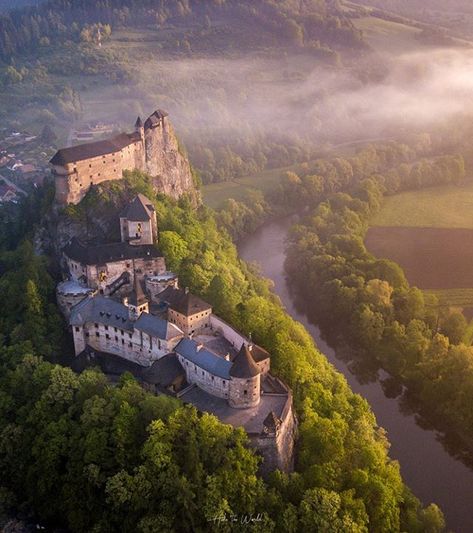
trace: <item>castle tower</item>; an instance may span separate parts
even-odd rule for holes
[[[124,304],[128,306],[129,318],[132,320],[137,320],[142,313],[149,313],[149,303],[147,298],[144,293],[140,282],[135,271],[134,276],[134,289],[130,296],[124,300]]]
[[[230,383],[229,397],[228,401],[230,406],[236,408],[246,408],[253,407],[259,404],[260,400],[260,371],[251,354],[252,346],[243,344],[238,354],[234,360],[231,368],[229,372],[231,378]]]
[[[141,139],[144,144],[144,125],[140,116],[139,115],[135,123],[135,132],[140,134]]]
[[[142,194],[138,194],[126,207],[120,216],[120,229],[122,242],[128,242],[132,245],[149,245],[157,242],[157,220],[155,208],[150,200]]]

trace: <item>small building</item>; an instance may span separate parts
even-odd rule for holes
[[[157,219],[155,209],[151,201],[142,194],[138,194],[126,207],[120,216],[120,229],[122,242],[127,242],[132,245],[149,245],[157,242],[158,237],[157,232]]]
[[[197,333],[203,329],[210,327],[210,319],[212,312],[212,306],[186,289],[178,289],[174,287],[168,287],[158,295],[159,300],[167,306],[168,310],[168,320],[172,323],[176,324],[186,335],[192,335]]]

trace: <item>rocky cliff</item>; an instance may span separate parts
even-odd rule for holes
[[[145,148],[146,171],[153,179],[153,185],[156,191],[176,199],[187,193],[193,195],[195,191],[194,183],[189,162],[187,157],[180,148],[178,141],[171,123],[166,117],[162,117],[160,126],[146,129],[146,121],[144,130]]]
[[[149,174],[153,179],[152,183],[155,191],[177,199],[186,194],[197,197],[196,189],[188,157],[180,149],[176,135],[165,111],[157,110],[143,122],[138,116],[133,133],[123,133],[104,140],[61,149],[54,155],[50,162],[55,180],[56,195],[56,203],[60,205],[77,204],[84,198],[90,188],[105,181],[120,180],[125,171],[140,170]]]
[[[132,174],[129,174],[122,180],[104,182],[91,188],[79,204],[60,208],[56,207],[47,213],[35,235],[35,248],[38,253],[49,255],[60,259],[62,248],[69,242],[72,237],[76,237],[82,241],[97,244],[109,242],[120,241],[119,215],[127,204],[137,193],[142,191],[137,185],[138,179]]]

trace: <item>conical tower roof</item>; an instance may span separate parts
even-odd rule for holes
[[[234,360],[231,368],[229,373],[231,377],[240,378],[250,378],[254,377],[260,373],[260,371],[253,358],[250,349],[247,344],[243,344],[238,354]]]
[[[135,128],[139,128],[143,127],[143,123],[141,118],[139,115],[138,117],[135,124]]]
[[[141,283],[138,278],[135,271],[134,278],[134,290],[131,294],[128,301],[132,305],[136,307],[145,303],[148,301],[146,296],[143,291]]]
[[[263,422],[263,425],[270,430],[275,430],[279,427],[280,423],[280,419],[275,415],[274,411],[270,411],[267,416]]]

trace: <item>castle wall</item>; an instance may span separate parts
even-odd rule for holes
[[[213,395],[220,398],[228,399],[229,393],[229,381],[211,374],[194,363],[187,360],[182,356],[178,355],[179,360],[186,373],[187,382],[191,384],[195,384],[200,388]]]
[[[74,325],[73,330],[76,356],[84,349],[86,344],[96,350],[111,353],[132,361],[144,366],[149,366],[156,360],[162,357],[172,351],[179,340],[179,338],[168,341],[151,336],[144,332],[135,329],[131,331],[98,323],[86,323],[84,327]],[[82,329],[85,332],[82,333],[83,343],[79,339],[76,346],[76,336],[80,337]]]
[[[126,238],[121,240],[130,240],[130,244],[135,245],[153,244],[154,240],[153,229],[151,221],[147,222],[142,222],[126,221],[126,230],[122,234]]]
[[[248,379],[243,379],[232,377],[230,383],[229,399],[228,399],[230,407],[239,408],[247,408],[254,407],[259,404],[261,398],[260,391],[260,373],[252,378]]]
[[[193,334],[201,330],[210,325],[210,320],[211,310],[209,310],[192,315],[188,317],[179,313],[173,309],[169,308],[168,313],[168,320],[177,326],[188,335]]]
[[[56,177],[56,201],[61,204],[70,203],[78,203],[85,195],[92,184],[97,184],[109,180],[121,179],[124,170],[132,170],[136,168],[145,171],[144,152],[141,140],[130,144],[119,151],[80,161],[69,163],[63,167],[55,165],[54,170]]]
[[[145,279],[146,292],[149,294],[150,298],[153,303],[160,303],[158,295],[162,292],[168,287],[171,286],[177,289],[178,287],[178,280],[177,276],[171,276],[167,277],[164,275],[162,279],[157,279],[153,276],[147,277]]]
[[[71,277],[74,281],[81,282],[82,275],[86,277],[86,285],[92,288],[102,291],[105,296],[109,293],[108,287],[115,281],[125,272],[129,272],[131,284],[134,280],[134,267],[137,275],[141,282],[146,275],[150,276],[163,274],[167,270],[164,257],[150,258],[140,258],[134,260],[134,266],[132,259],[112,262],[101,265],[85,265],[66,257],[66,261]]]
[[[263,433],[255,433],[249,434],[251,444],[263,456],[263,462],[260,467],[260,471],[263,476],[266,476],[277,469],[287,473],[292,472],[294,468],[295,445],[297,437],[297,419],[293,411],[292,398],[290,391],[281,417],[282,421],[276,433],[265,434]]]
[[[59,283],[56,290],[56,294],[58,306],[65,317],[69,319],[71,309],[85,298],[93,293],[93,289],[84,287],[77,284],[77,287],[73,287],[74,283],[67,281]]]
[[[239,351],[244,343],[249,343],[248,339],[220,318],[214,314],[210,315],[210,327],[214,330],[221,333],[222,336],[229,342]]]

